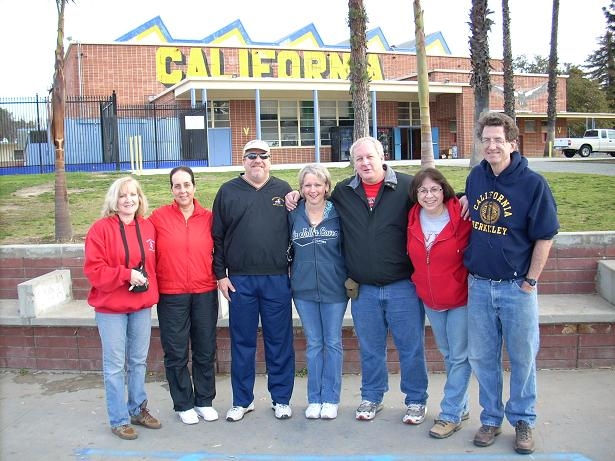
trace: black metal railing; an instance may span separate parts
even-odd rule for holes
[[[114,94],[110,97],[91,96],[67,98],[65,112],[65,167],[67,171],[104,171],[131,170],[137,159],[142,159],[142,168],[167,168],[183,164],[195,166],[207,166],[207,153],[196,156],[182,151],[182,116],[189,110],[185,104],[173,104],[117,105]],[[55,152],[49,135],[50,119],[50,98],[37,96],[29,98],[0,98],[0,174],[21,174],[53,172],[55,167]]]

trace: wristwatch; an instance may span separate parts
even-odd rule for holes
[[[536,286],[537,282],[537,280],[532,278],[525,277],[524,279],[529,285],[533,287]]]

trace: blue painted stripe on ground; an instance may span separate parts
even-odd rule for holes
[[[519,460],[519,456],[513,453],[507,454],[476,454],[418,455],[414,454],[394,455],[386,454],[352,455],[306,455],[292,454],[278,455],[256,454],[232,454],[201,452],[185,453],[164,451],[152,452],[125,450],[111,450],[91,448],[75,450],[75,455],[84,461],[94,461],[96,457],[103,456],[107,459],[137,457],[144,459],[165,459],[177,461],[201,461],[231,459],[235,461],[502,461]],[[534,453],[531,457],[532,461],[593,461],[580,453]]]

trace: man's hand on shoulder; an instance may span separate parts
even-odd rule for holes
[[[288,192],[285,197],[285,205],[288,211],[291,211],[295,209],[299,200],[300,196],[299,192],[295,190],[291,190],[293,191]]]
[[[467,220],[468,220],[470,216],[468,199],[466,195],[464,195],[459,198],[459,200],[461,207],[461,215],[462,219]]]

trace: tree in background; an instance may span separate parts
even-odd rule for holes
[[[559,0],[553,0],[552,13],[552,24],[551,37],[550,52],[548,70],[548,83],[547,87],[548,91],[547,102],[547,141],[545,144],[544,156],[551,156],[553,143],[555,136],[555,130],[557,111],[556,103],[557,101],[557,73],[558,59],[557,50],[558,42],[557,38],[559,10]]]
[[[57,29],[57,37],[55,53],[55,69],[51,94],[51,135],[55,150],[55,241],[60,242],[67,242],[72,240],[72,229],[68,198],[65,170],[64,133],[65,105],[64,47],[64,14],[65,6],[68,0],[56,0],[58,16]]]
[[[14,143],[17,139],[17,129],[19,126],[18,122],[14,120],[12,113],[5,109],[0,107],[0,142],[4,142],[6,138],[6,142]]]
[[[607,100],[606,93],[601,89],[598,81],[587,78],[582,69],[578,66],[567,65],[564,72],[568,76],[566,88],[567,98],[567,112],[600,112],[605,113],[610,111],[609,104]],[[569,119],[567,124],[568,132],[566,135],[571,137],[582,136],[585,130],[592,127],[588,125],[586,120]],[[615,126],[615,114],[613,119],[597,119],[595,122],[595,127],[600,128],[610,128]]]
[[[421,128],[421,168],[427,168],[435,166],[432,137],[429,102],[430,97],[429,92],[429,86],[425,40],[423,15],[420,0],[414,0],[413,4],[415,28],[415,35],[417,62],[418,90]]]
[[[471,33],[469,38],[471,66],[472,66],[470,81],[470,85],[474,90],[474,126],[476,126],[478,119],[483,112],[489,110],[489,94],[491,89],[490,72],[491,67],[490,64],[488,33],[491,29],[493,22],[488,16],[492,11],[488,9],[488,0],[472,0],[469,25]],[[474,138],[474,146],[470,162],[470,167],[479,163],[482,157],[478,139]]]
[[[350,90],[354,112],[354,126],[353,139],[356,140],[369,135],[369,79],[367,57],[367,44],[366,27],[368,20],[363,0],[349,0],[348,3],[349,10],[348,23],[350,30],[350,44],[351,50],[349,68]]]
[[[607,99],[610,103],[610,109],[615,111],[615,0],[611,0],[609,7],[603,7],[602,10],[605,16],[607,24],[605,34],[598,40],[599,48],[587,58],[585,67],[588,71],[589,77],[599,82],[601,88],[605,91]]]
[[[548,73],[548,67],[549,63],[548,58],[538,55],[534,55],[534,60],[532,61],[524,54],[515,57],[513,61],[513,68],[520,73],[531,73],[544,74]]]
[[[515,100],[514,74],[511,42],[510,27],[510,12],[508,3],[508,0],[502,0],[502,9],[503,45],[503,82],[504,104],[504,112],[514,120],[516,120]]]

